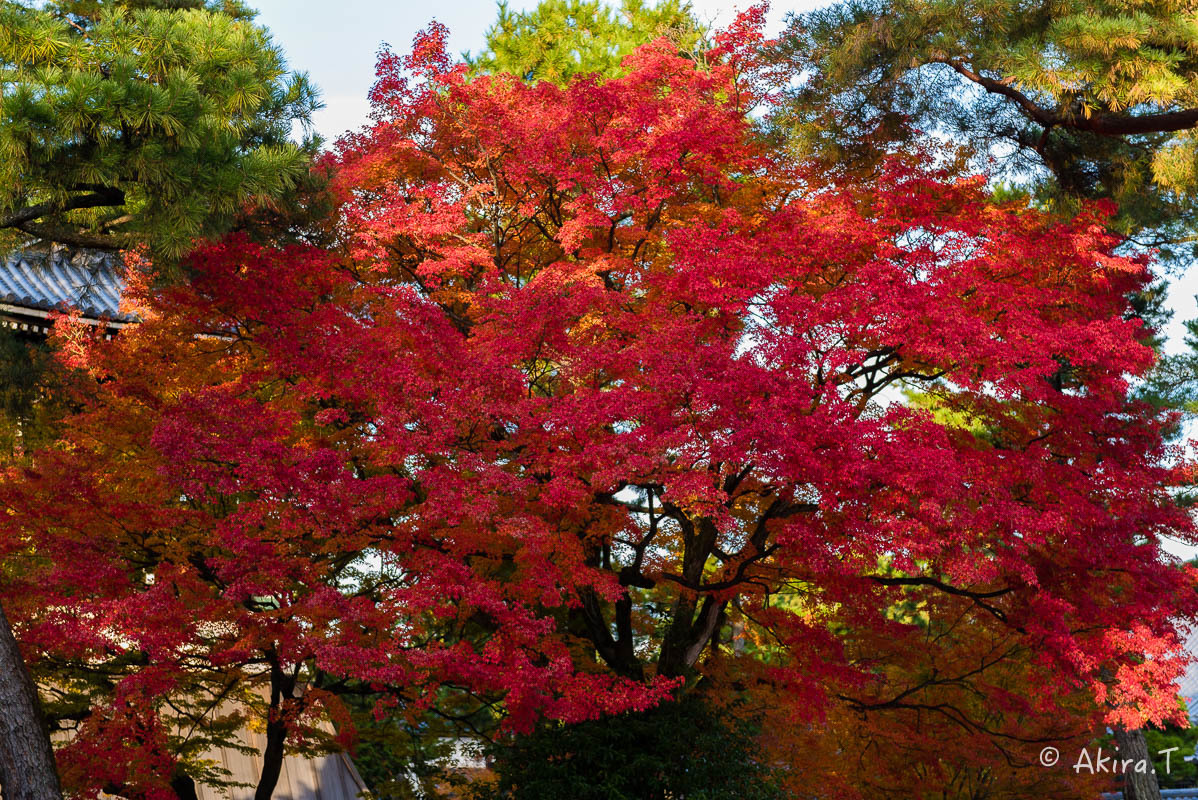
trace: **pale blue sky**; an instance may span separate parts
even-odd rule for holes
[[[414,35],[434,18],[449,27],[452,52],[477,51],[482,47],[485,29],[496,19],[496,0],[444,0],[440,3],[375,0],[249,0],[260,12],[258,20],[273,32],[275,41],[283,48],[293,69],[307,71],[320,90],[326,106],[315,118],[316,128],[330,143],[342,133],[365,123],[368,110],[366,95],[373,81],[375,56],[382,42],[389,43],[397,52],[407,51]],[[719,27],[732,20],[737,10],[751,5],[751,0],[691,0],[698,17]],[[779,31],[787,12],[807,10],[817,4],[811,0],[779,0],[769,12],[769,34]],[[510,0],[509,7],[519,11],[535,6],[537,0]]]

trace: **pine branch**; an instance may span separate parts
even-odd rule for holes
[[[31,223],[26,223],[21,225],[11,226],[40,240],[55,242],[76,247],[103,250],[119,250],[124,246],[121,240],[115,237],[70,230]]]
[[[1064,127],[1093,133],[1104,136],[1122,136],[1172,132],[1190,129],[1198,125],[1198,109],[1189,109],[1140,115],[1132,115],[1109,112],[1097,112],[1087,117],[1064,111],[1046,109],[1006,82],[987,77],[971,69],[963,63],[944,57],[929,59],[933,63],[941,63],[950,67],[964,77],[991,93],[1007,97],[1013,101],[1026,116],[1046,129]]]
[[[22,226],[47,216],[77,209],[125,205],[125,195],[123,191],[109,187],[98,187],[95,191],[58,202],[49,201],[20,209],[0,218],[0,228],[17,228],[23,230]]]

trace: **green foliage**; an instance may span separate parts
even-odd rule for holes
[[[1170,724],[1161,730],[1149,728],[1144,730],[1146,741],[1160,785],[1162,789],[1198,786],[1198,762],[1184,760],[1185,756],[1193,755],[1198,744],[1198,728],[1192,727],[1183,729]],[[1160,753],[1174,747],[1178,748],[1169,755],[1167,765],[1165,756]]]
[[[621,61],[639,45],[663,36],[676,43],[681,50],[689,51],[701,42],[705,33],[686,0],[661,0],[656,6],[648,5],[642,0],[624,0],[617,11],[599,0],[543,0],[532,11],[513,13],[505,2],[500,2],[498,19],[486,33],[486,48],[476,57],[466,59],[476,71],[487,73],[509,72],[531,82],[542,81],[564,84],[578,74],[596,74],[603,79],[621,75]]]
[[[100,19],[104,10],[114,5],[133,10],[141,9],[174,10],[206,10],[238,18],[251,19],[255,16],[255,12],[239,0],[53,0],[44,4],[44,9],[56,15],[68,18],[73,22],[84,27]]]
[[[443,782],[443,774],[438,760],[446,757],[451,749],[452,739],[429,740],[418,727],[407,724],[399,717],[387,717],[381,720],[364,722],[358,729],[359,739],[354,750],[354,763],[373,797],[379,800],[412,800],[429,795],[436,784]]]
[[[63,389],[67,381],[75,377],[55,359],[52,350],[43,337],[20,332],[7,327],[0,327],[0,465],[20,460],[29,450],[50,443],[58,429],[57,423],[69,408],[65,404]]]
[[[573,725],[542,725],[529,735],[520,737],[494,750],[494,768],[498,776],[497,785],[479,795],[490,800],[667,800],[771,800],[783,797],[772,778],[770,769],[756,758],[752,726],[722,714],[700,699],[692,696],[639,713],[632,712]]]
[[[917,391],[909,388],[902,391],[908,406],[929,412],[938,424],[948,428],[956,428],[966,430],[973,434],[976,438],[983,439],[987,434],[987,430],[981,419],[971,417],[959,410],[944,402],[942,397],[933,390]]]
[[[1198,27],[1193,22],[1198,5],[1194,0],[1058,0],[1030,3],[1025,0],[849,0],[794,18],[776,53],[806,77],[792,94],[790,108],[776,121],[791,136],[796,148],[844,165],[868,166],[876,157],[917,137],[917,130],[949,135],[969,143],[978,159],[997,158],[998,175],[1025,183],[1039,201],[1069,214],[1094,198],[1111,198],[1119,202],[1118,228],[1145,245],[1174,244],[1192,234],[1198,179],[1198,141],[1192,129],[1198,120]]]
[[[1177,353],[1164,355],[1150,375],[1149,380],[1141,392],[1142,396],[1157,407],[1177,409],[1191,419],[1198,413],[1198,349],[1198,320],[1191,320],[1184,323],[1185,330],[1184,349]]]
[[[8,246],[38,237],[83,247],[122,248],[146,241],[160,261],[181,255],[195,238],[214,236],[228,229],[247,206],[270,204],[305,178],[316,141],[291,142],[293,122],[305,123],[318,104],[305,76],[288,72],[281,52],[239,3],[138,0],[117,4],[85,0],[64,0],[44,8],[3,0],[0,4],[0,229],[8,230]]]
[[[382,696],[355,685],[353,690],[339,692],[350,711],[357,737],[353,751],[355,765],[375,800],[414,800],[437,796],[437,786],[463,785],[468,778],[452,770],[457,743],[470,740],[468,735],[479,729],[495,730],[497,724],[489,706],[480,707],[446,689],[436,708],[415,712],[401,704],[382,707],[385,713],[375,714],[376,705]]]

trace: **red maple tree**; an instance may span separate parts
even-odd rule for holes
[[[68,694],[62,664],[105,671],[80,697],[89,707],[59,759],[76,790],[162,791],[210,697],[236,696],[265,715],[275,754],[351,679],[428,708],[457,688],[495,705],[515,731],[544,716],[571,721],[653,704],[696,686],[768,700],[775,740],[793,740],[821,720],[896,719],[933,761],[945,730],[964,730],[975,758],[1005,758],[1099,724],[1176,718],[1177,621],[1195,613],[1194,572],[1168,563],[1160,538],[1194,536],[1190,521],[1168,495],[1179,455],[1162,444],[1163,419],[1129,399],[1129,384],[1154,358],[1125,298],[1148,278],[1144,264],[1116,256],[1097,210],[1070,223],[990,198],[984,187],[899,158],[869,181],[818,175],[757,134],[748,112],[769,102],[751,13],[697,63],[660,42],[638,50],[621,79],[530,86],[509,76],[470,77],[447,57],[440,27],[420,37],[410,57],[383,56],[370,128],[342,141],[331,162],[340,199],[338,250],[264,246],[236,236],[191,255],[187,287],[134,287],[146,320],[110,342],[71,342],[70,356],[103,380],[56,446],[4,482],[0,498],[9,515],[3,599],[47,691]],[[795,777],[837,768],[847,796],[854,792],[852,766],[791,764]]]

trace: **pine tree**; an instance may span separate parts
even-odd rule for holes
[[[946,134],[969,143],[977,157],[997,159],[998,174],[1027,183],[1039,201],[1069,214],[1092,199],[1113,198],[1121,207],[1115,227],[1145,246],[1170,245],[1192,237],[1198,178],[1198,100],[1198,31],[1192,21],[1198,5],[1194,0],[1100,0],[850,0],[795,18],[779,43],[777,53],[807,77],[793,92],[791,108],[779,121],[799,148],[821,154],[831,162],[868,164],[893,143],[911,139],[917,130]]]
[[[291,142],[293,123],[306,123],[318,101],[305,76],[288,72],[281,52],[240,3],[152,0],[114,3],[97,0],[64,0],[46,5],[6,0],[0,7],[0,226],[10,246],[35,238],[92,248],[118,249],[146,242],[163,261],[181,255],[195,239],[222,233],[245,206],[272,202],[305,176],[315,141]]]
[[[642,0],[623,0],[617,11],[600,0],[543,0],[532,11],[512,12],[505,1],[499,3],[497,20],[486,33],[486,47],[478,56],[466,59],[476,71],[488,73],[510,73],[529,81],[547,81],[562,85],[576,75],[594,74],[601,78],[614,77],[622,73],[621,61],[638,46],[658,37],[665,37],[677,43],[681,50],[691,50],[703,39],[705,32],[686,0],[662,0],[656,5],[648,5]]]

